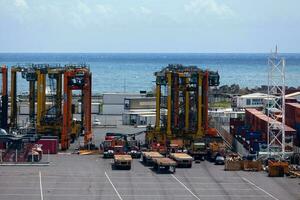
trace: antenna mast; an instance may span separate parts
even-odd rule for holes
[[[267,114],[269,118],[268,123],[268,155],[270,156],[274,155],[278,155],[285,156],[285,146],[286,148],[285,139],[285,59],[281,57],[282,58],[278,58],[277,45],[276,45],[274,54],[273,52],[268,59],[269,70],[268,75],[268,95]]]

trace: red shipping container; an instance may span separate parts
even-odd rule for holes
[[[289,103],[286,103],[285,110],[286,114],[285,112],[286,116],[286,118],[294,119],[295,117],[295,106],[294,108],[293,104]]]
[[[295,119],[295,123],[300,123],[300,104],[298,103],[286,103],[286,118],[290,118],[292,120],[294,117]]]
[[[56,139],[40,139],[37,143],[37,144],[41,144],[42,146],[43,154],[57,154],[58,150],[58,140]]]
[[[300,108],[297,108],[295,111],[295,121],[296,123],[300,123]]]
[[[3,150],[6,148],[6,144],[4,142],[0,142],[0,149]]]
[[[285,99],[285,102],[288,103],[297,103],[297,99],[295,98],[289,97]]]

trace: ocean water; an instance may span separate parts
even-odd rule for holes
[[[113,92],[138,92],[141,90],[151,90],[154,86],[155,77],[154,72],[161,69],[169,64],[174,64],[195,65],[201,68],[213,70],[219,72],[221,85],[239,84],[242,87],[251,87],[267,85],[268,79],[268,70],[267,59],[270,54],[209,54],[187,53],[96,53],[0,53],[0,64],[5,64],[9,67],[17,64],[36,63],[65,64],[80,64],[84,63],[89,64],[91,70],[93,74],[93,80],[92,89],[94,93]],[[296,87],[300,86],[300,54],[281,54],[286,60],[286,85]],[[22,79],[18,85],[18,92],[27,90],[27,83]]]

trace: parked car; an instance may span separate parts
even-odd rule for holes
[[[102,124],[101,123],[99,119],[94,119],[93,124],[94,125],[98,126]]]
[[[225,158],[222,156],[217,156],[215,160],[215,164],[218,165],[224,165],[225,163]]]

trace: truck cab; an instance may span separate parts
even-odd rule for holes
[[[207,148],[205,143],[203,142],[196,142],[192,144],[192,149],[190,153],[193,157],[196,162],[199,162],[201,160],[203,161],[207,155]]]

